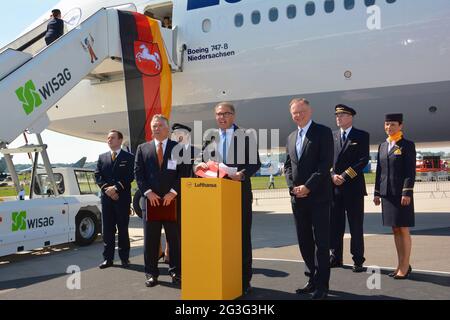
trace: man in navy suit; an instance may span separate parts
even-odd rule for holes
[[[61,18],[61,11],[58,9],[53,9],[51,17],[53,18],[48,22],[47,27],[47,29],[45,33],[45,41],[48,46],[50,44],[63,35],[64,31],[64,22]]]
[[[332,185],[330,170],[333,164],[333,138],[331,129],[325,126],[316,123],[311,120],[312,114],[312,109],[307,99],[293,99],[290,104],[290,112],[293,120],[297,126],[296,130],[289,135],[286,150],[287,156],[284,168],[287,184],[289,189],[300,250],[306,266],[305,275],[310,279],[303,288],[299,288],[295,293],[302,294],[313,293],[312,299],[322,300],[326,298],[328,293],[330,273],[329,259],[330,255],[329,248],[330,209],[332,197]]]
[[[331,217],[330,244],[331,253],[330,262],[330,268],[343,266],[343,241],[345,230],[345,216],[347,215],[351,236],[350,249],[354,261],[353,272],[363,272],[364,254],[364,237],[363,232],[364,210],[364,198],[367,194],[363,170],[366,166],[369,160],[369,134],[365,131],[357,129],[353,125],[353,118],[356,113],[355,109],[339,103],[335,108],[336,122],[340,129],[333,132],[334,138],[334,164],[331,173],[334,191]]]
[[[215,116],[217,125],[219,129],[219,135],[218,144],[211,143],[203,149],[203,162],[198,164],[196,168],[208,168],[205,162],[209,160],[219,161],[230,167],[235,167],[238,172],[226,175],[229,179],[241,182],[242,229],[242,288],[244,295],[249,294],[252,289],[251,285],[252,273],[252,249],[251,236],[252,214],[252,201],[253,199],[251,181],[251,177],[260,169],[261,165],[256,137],[250,130],[241,129],[235,124],[236,114],[234,105],[228,102],[221,102],[215,106]],[[207,152],[210,147],[211,153]]]
[[[181,284],[180,242],[177,222],[169,219],[159,221],[148,218],[157,211],[156,207],[161,206],[170,206],[177,197],[180,192],[180,168],[177,162],[177,158],[172,155],[172,150],[178,143],[169,139],[169,124],[168,119],[159,114],[152,117],[151,126],[153,140],[138,146],[135,159],[135,176],[139,189],[146,199],[148,204],[144,221],[144,258],[146,281],[145,283],[147,287],[152,287],[158,284],[159,271],[158,266],[159,247],[161,235],[161,227],[164,226],[167,240],[170,248],[169,253],[169,273],[172,278],[172,283],[177,284]]]
[[[123,135],[120,131],[112,130],[108,134],[107,141],[110,151],[100,155],[97,164],[97,168],[95,172],[96,182],[99,186],[101,190],[102,216],[104,247],[103,257],[104,261],[99,267],[102,269],[107,268],[113,265],[115,245],[115,232],[117,225],[118,235],[119,255],[123,267],[129,267],[129,258],[130,244],[128,230],[129,218],[131,199],[131,183],[134,179],[133,171],[134,169],[134,156],[121,148],[123,140]]]

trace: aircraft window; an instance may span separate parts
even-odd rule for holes
[[[251,19],[253,24],[259,24],[261,19],[261,15],[259,11],[253,11],[251,15]]]
[[[391,4],[396,2],[396,0],[386,0],[387,3]]]
[[[368,7],[375,5],[375,0],[365,0],[365,5]]]
[[[294,5],[289,5],[287,8],[287,15],[288,19],[292,19],[296,17],[296,6]]]
[[[272,22],[276,21],[278,18],[278,9],[276,8],[271,8],[269,11],[269,20]]]
[[[209,19],[204,19],[202,23],[202,29],[204,33],[206,33],[210,32],[211,28],[211,20]]]
[[[307,16],[311,16],[314,15],[315,11],[315,3],[311,1],[310,1],[306,3],[305,8],[305,12]]]
[[[234,20],[236,28],[237,27],[242,27],[242,26],[244,22],[244,18],[242,14],[238,13],[237,15],[236,13]]]
[[[334,11],[335,5],[334,0],[326,0],[324,3],[324,9],[326,13],[332,13]]]
[[[346,10],[350,10],[354,8],[355,4],[355,1],[353,0],[344,0],[344,6]]]

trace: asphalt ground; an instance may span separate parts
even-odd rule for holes
[[[0,300],[35,299],[59,300],[63,299],[96,300],[100,299],[151,300],[180,300],[180,288],[172,284],[167,273],[167,265],[161,262],[160,285],[153,288],[146,288],[143,267],[143,244],[142,221],[137,217],[132,217],[130,222],[131,250],[131,268],[123,269],[118,258],[114,267],[103,270],[98,269],[103,246],[101,238],[88,247],[79,247],[74,244],[61,245],[0,258]],[[365,227],[366,266],[371,268],[366,272],[357,274],[351,271],[352,260],[349,254],[349,234],[345,236],[344,268],[332,269],[329,299],[372,300],[422,299],[427,300],[450,300],[450,198],[431,198],[424,195],[416,198],[416,227],[412,229],[413,248],[411,262],[413,273],[408,280],[394,280],[386,275],[396,266],[396,256],[393,237],[389,228],[382,227],[380,209],[371,205],[369,198],[366,202]],[[309,295],[301,296],[294,293],[296,289],[303,286],[307,279],[304,275],[304,267],[298,248],[293,219],[288,199],[261,200],[255,205],[252,231],[254,276],[252,281],[253,291],[241,300],[278,300],[309,299]],[[79,282],[73,282],[70,265],[81,270]],[[75,283],[80,285],[79,289],[72,289]],[[207,252],[203,258],[207,260]]]

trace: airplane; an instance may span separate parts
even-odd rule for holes
[[[373,145],[385,139],[383,127],[384,113],[403,112],[405,121],[404,130],[407,137],[423,146],[441,146],[450,144],[448,125],[450,117],[450,39],[447,34],[450,27],[450,2],[446,0],[325,0],[303,1],[271,0],[138,0],[127,2],[120,0],[83,0],[75,2],[63,0],[54,7],[61,9],[68,30],[75,28],[102,7],[131,4],[134,10],[161,19],[165,16],[171,16],[173,28],[163,32],[173,69],[173,103],[171,121],[191,125],[196,120],[203,120],[203,129],[215,127],[213,108],[218,101],[231,101],[237,107],[237,122],[242,127],[260,129],[279,129],[279,145],[284,146],[288,134],[295,128],[289,113],[289,101],[294,97],[306,97],[314,108],[313,120],[335,128],[334,106],[340,102],[349,105],[357,110],[355,126],[368,131]],[[74,136],[103,142],[105,133],[114,127],[124,132],[126,140],[130,137],[122,63],[106,60],[47,112],[51,122],[47,129]],[[24,41],[30,31],[45,27],[47,12],[28,27],[17,41]]]
[[[82,158],[75,162],[71,164],[67,165],[67,167],[79,168],[83,168],[85,165],[87,158],[88,157],[82,157]],[[18,171],[17,170],[18,174],[22,174],[31,173],[33,169],[33,165],[29,167]],[[45,167],[38,164],[37,169],[45,169]],[[56,168],[57,166],[52,165],[52,168]]]

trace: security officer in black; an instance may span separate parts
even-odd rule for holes
[[[119,131],[115,130],[111,130],[108,135],[107,140],[110,151],[100,155],[97,164],[97,168],[95,172],[96,182],[99,186],[102,192],[101,196],[104,249],[103,254],[104,262],[98,267],[102,269],[107,268],[113,265],[114,258],[116,225],[118,232],[118,251],[123,267],[129,267],[129,258],[130,244],[128,230],[129,218],[131,199],[131,183],[134,179],[134,156],[126,151],[121,149],[123,138],[123,134]]]
[[[185,125],[179,123],[175,123],[172,127],[172,134],[171,139],[179,143],[179,147],[180,149],[178,153],[181,161],[181,177],[189,178],[190,177],[195,177],[193,170],[193,166],[196,159],[200,157],[201,150],[191,144],[191,134],[192,129]]]
[[[334,164],[331,172],[333,184],[333,198],[331,218],[330,237],[330,247],[331,251],[330,260],[330,267],[341,267],[343,264],[343,239],[345,231],[345,213],[347,215],[351,236],[350,250],[354,260],[353,272],[360,272],[364,271],[363,264],[365,260],[364,255],[364,237],[363,232],[364,210],[364,198],[367,194],[363,170],[367,166],[369,159],[369,134],[366,132],[353,127],[353,118],[356,113],[354,109],[342,104],[338,104],[335,108],[335,112],[337,125],[340,129],[333,132],[334,138]]]

